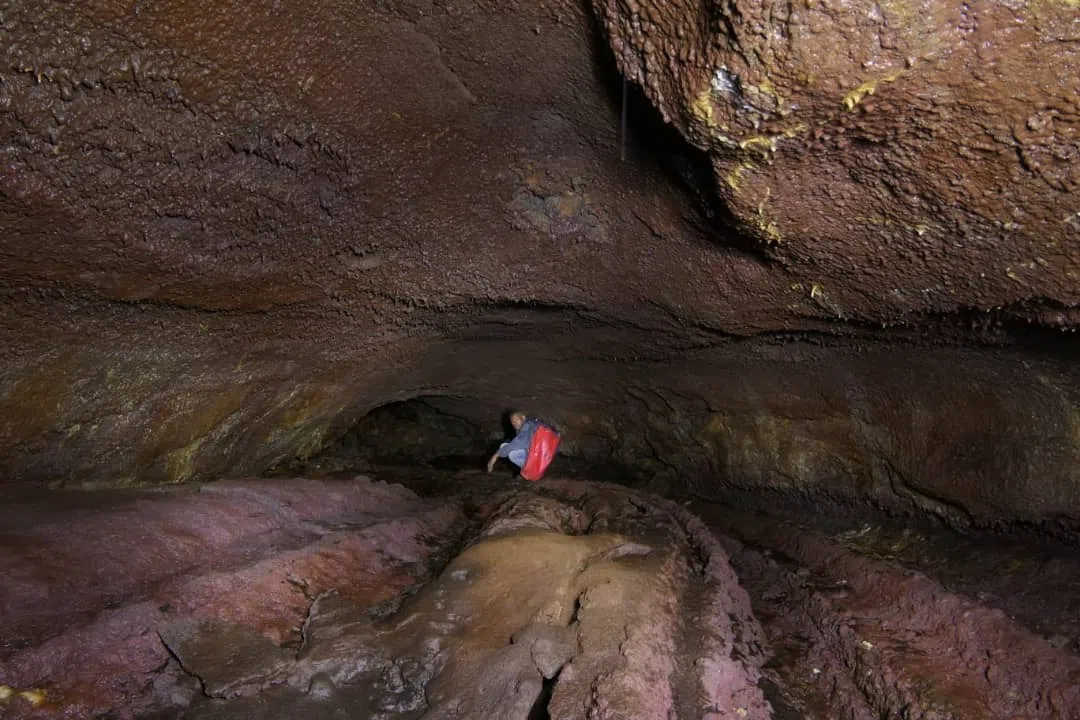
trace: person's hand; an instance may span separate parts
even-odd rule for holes
[[[489,473],[493,472],[496,461],[497,461],[498,455],[496,454],[490,459],[487,465],[487,472]]]

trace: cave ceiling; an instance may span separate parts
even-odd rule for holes
[[[1008,345],[1030,341],[1070,342],[1079,319],[1080,11],[1068,0],[1033,3],[713,3],[273,2],[254,7],[227,2],[84,1],[0,4],[0,333],[0,464],[9,478],[66,483],[170,482],[261,470],[285,458],[315,452],[373,406],[426,393],[485,393],[558,405],[556,394],[621,393],[620,379],[641,367],[753,342],[874,343]],[[522,377],[540,369],[552,380],[524,389]],[[896,356],[934,366],[917,348]],[[1068,376],[1047,371],[1050,385],[1069,386]],[[618,131],[625,101],[628,138]]]

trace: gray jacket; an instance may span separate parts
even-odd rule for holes
[[[512,451],[519,450],[524,450],[527,454],[530,448],[533,436],[540,425],[538,421],[530,418],[525,421],[513,440],[503,444],[498,451],[498,456],[507,458]]]

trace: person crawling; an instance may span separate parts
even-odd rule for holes
[[[560,439],[559,433],[549,424],[537,419],[527,417],[524,412],[516,411],[510,415],[510,422],[516,433],[512,441],[502,443],[499,448],[492,456],[487,465],[487,471],[492,473],[499,458],[506,458],[521,469],[520,476],[527,480],[539,480],[542,476],[556,453]]]

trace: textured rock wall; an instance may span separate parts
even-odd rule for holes
[[[259,471],[276,461],[310,452],[374,405],[409,396],[395,371],[427,342],[442,337],[503,338],[522,332],[535,315],[594,325],[670,326],[670,307],[692,308],[692,325],[712,326],[720,313],[740,331],[784,313],[771,306],[735,312],[725,295],[741,293],[741,274],[760,290],[779,290],[784,280],[699,238],[694,207],[647,157],[632,166],[619,164],[611,99],[607,96],[584,6],[453,5],[418,2],[393,6],[283,2],[257,10],[217,3],[11,2],[0,5],[0,338],[0,474],[4,480],[119,484],[180,481]],[[712,271],[722,267],[732,282],[717,283]]]
[[[1074,2],[833,2],[593,0],[622,70],[691,142],[710,152],[720,194],[742,225],[774,257],[817,273],[804,289],[838,318],[853,316],[887,323],[913,311],[1008,307],[1017,314],[1052,326],[1075,326],[1080,293],[1080,217],[1075,200],[1080,178],[1080,11]]]
[[[689,353],[681,360],[612,367],[599,363],[564,377],[556,374],[561,362],[536,345],[514,356],[498,354],[505,372],[480,376],[463,369],[460,383],[447,386],[452,391],[477,390],[482,397],[502,396],[510,407],[521,407],[558,423],[565,433],[563,452],[617,478],[649,483],[657,490],[691,491],[706,497],[719,497],[734,491],[761,490],[763,499],[810,496],[822,503],[872,503],[898,510],[925,510],[957,523],[992,523],[1001,517],[1056,526],[1059,520],[1074,529],[1080,514],[1080,400],[1075,365],[1066,358],[942,347],[918,349],[867,345],[860,349],[809,345],[748,343]],[[498,417],[470,418],[482,427],[499,431]],[[455,358],[455,353],[444,347],[442,357]],[[469,349],[459,359],[466,368]]]
[[[924,353],[916,343],[867,363],[823,352],[807,366],[797,345],[764,362],[735,339],[763,333],[834,333],[852,340],[913,337],[953,322],[921,312],[976,308],[952,329],[971,339],[1008,340],[991,305],[1047,325],[1071,324],[1076,258],[1072,198],[1076,75],[1070,3],[1016,7],[975,3],[960,9],[815,5],[811,9],[686,3],[595,5],[621,66],[686,136],[707,150],[729,208],[768,251],[749,251],[700,209],[702,194],[669,135],[659,158],[631,138],[627,162],[618,159],[617,104],[586,8],[571,3],[365,6],[284,2],[258,10],[209,2],[8,2],[0,12],[0,480],[92,486],[191,481],[261,471],[279,461],[316,452],[373,406],[437,392],[530,406],[566,418],[578,456],[713,481],[912,496],[939,511],[1075,516],[1073,407],[1068,369],[1037,373],[1012,367],[1022,356]],[[718,360],[679,360],[711,348]],[[982,389],[969,389],[968,378],[986,371]],[[645,128],[641,106],[630,125]]]

